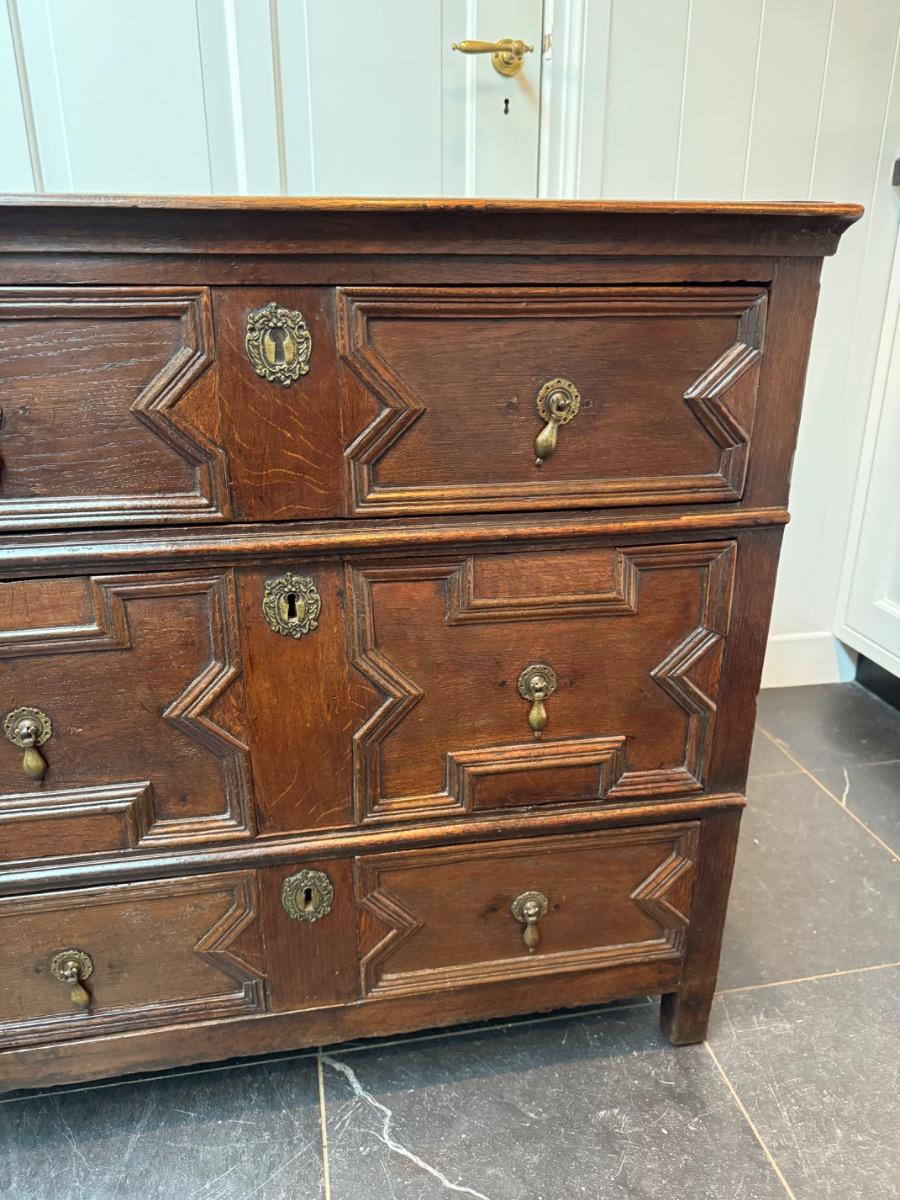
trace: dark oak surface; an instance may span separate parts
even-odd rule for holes
[[[42,782],[25,775],[20,748],[0,743],[0,1087],[46,1084],[639,994],[661,994],[664,1027],[678,1044],[703,1039],[713,994],[822,259],[862,211],[851,205],[8,197],[0,203],[0,639],[5,707],[40,707],[53,721]],[[247,313],[272,301],[302,312],[313,337],[309,372],[287,388],[258,377],[243,348]],[[262,615],[265,583],[287,571],[312,579],[321,601],[316,627],[298,639],[273,632]],[[541,467],[535,465],[536,389],[557,375],[577,384],[583,405]],[[311,923],[288,916],[281,887],[302,868],[327,873],[333,889],[330,912]],[[516,680],[535,661],[557,672],[544,727],[535,738]],[[78,1010],[48,964],[68,947],[91,954],[90,1010]],[[510,904],[529,889],[548,896],[533,954]]]

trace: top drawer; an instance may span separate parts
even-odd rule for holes
[[[329,288],[39,289],[0,291],[0,524],[7,528],[218,522],[732,501],[742,496],[754,420],[766,298],[759,287],[494,289]]]

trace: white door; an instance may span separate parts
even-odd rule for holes
[[[537,193],[544,0],[249,0],[10,0],[0,11],[0,191],[382,195],[533,196]],[[490,55],[452,51],[452,42],[518,40],[530,47],[515,75],[498,74]]]
[[[855,511],[849,537],[842,598],[842,619],[837,632],[840,637],[861,653],[900,677],[900,236],[898,239],[870,407],[866,437],[861,461]]]

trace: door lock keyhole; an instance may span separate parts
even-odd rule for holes
[[[297,594],[294,592],[289,592],[285,597],[287,612],[287,617],[289,621],[297,621]]]
[[[504,115],[509,115],[509,106],[510,102],[507,97],[504,101]]]
[[[303,891],[302,906],[305,911],[309,912],[314,906],[314,891],[312,887],[306,886]]]

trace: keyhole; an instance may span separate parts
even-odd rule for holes
[[[507,97],[504,101],[504,115],[509,115],[509,103],[510,103]]]
[[[309,911],[313,906],[313,899],[314,893],[312,887],[308,886],[304,889],[302,905],[305,911]]]
[[[273,343],[273,362],[277,365],[282,365],[285,361],[284,345],[285,337],[285,331],[280,327],[277,326],[270,329],[270,337]]]
[[[297,620],[297,594],[294,592],[289,592],[286,596],[287,616],[288,620],[293,621]]]

